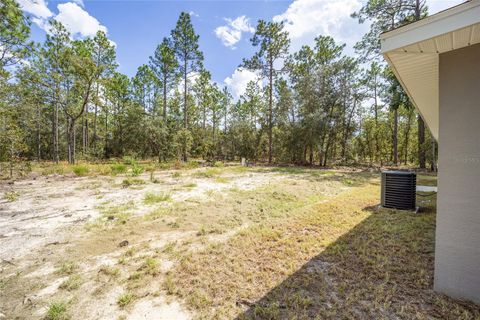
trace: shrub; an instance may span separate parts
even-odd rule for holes
[[[134,164],[132,168],[132,176],[137,176],[141,174],[142,172],[143,174],[144,169],[140,166],[139,166],[136,164]]]
[[[110,166],[111,168],[111,173],[114,175],[118,174],[122,174],[126,172],[127,170],[127,166],[125,164],[119,163],[115,163]]]
[[[190,169],[194,169],[199,167],[199,162],[195,161],[188,161],[185,165],[186,168]]]
[[[129,165],[136,165],[137,163],[137,162],[134,157],[128,156],[124,156],[123,159],[124,164]]]
[[[87,166],[83,165],[76,165],[72,166],[72,168],[73,173],[77,176],[86,176],[89,172],[89,168]]]

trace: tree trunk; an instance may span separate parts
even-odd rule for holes
[[[436,172],[437,171],[436,156],[436,142],[432,134],[431,139],[431,145],[432,153],[431,170],[432,172]]]
[[[350,129],[351,123],[356,107],[356,99],[354,99],[353,106],[346,123],[345,128],[344,138],[342,144],[342,149],[341,153],[342,161],[345,162],[346,162],[346,147],[348,139],[348,137],[350,133]]]
[[[374,104],[375,126],[374,130],[375,150],[375,161],[378,161],[379,155],[379,148],[380,150],[378,135],[378,103],[377,84],[377,76],[375,73],[374,86]]]
[[[418,154],[419,166],[421,169],[425,169],[426,167],[425,143],[425,125],[423,119],[419,114],[417,118],[418,124]]]
[[[167,119],[167,77],[164,73],[163,90],[163,118],[165,122]]]
[[[393,139],[393,162],[396,167],[398,164],[398,108],[395,108],[394,111],[394,118]]]
[[[54,103],[53,128],[53,160],[57,165],[59,162],[59,149],[58,144],[59,138],[58,117],[58,113],[59,109],[58,107],[58,103]]]
[[[104,146],[104,157],[107,159],[109,157],[108,148],[108,111],[106,107],[107,103],[106,101],[105,104],[105,129]]]
[[[187,100],[187,59],[185,59],[184,66],[184,129],[186,130],[188,127],[188,118],[187,111],[188,113]],[[183,151],[183,161],[185,161],[186,162],[188,160],[186,147],[185,145],[182,151]]]
[[[93,139],[93,144],[94,152],[96,152],[97,131],[97,126],[98,108],[98,103],[99,89],[99,85],[97,82],[96,95],[97,101],[95,104],[94,114],[94,118]]]
[[[187,102],[187,63],[185,59],[184,70],[184,129],[187,129],[188,127],[188,118],[187,111],[188,113]]]
[[[411,126],[412,111],[410,109],[408,112],[408,117],[407,126],[405,134],[404,153],[404,164],[406,165],[408,161],[408,151],[409,141],[409,137]]]
[[[269,66],[269,106],[268,127],[268,138],[269,150],[268,163],[271,164],[272,162],[272,132],[273,126],[272,122],[273,110],[273,61],[270,57]]]
[[[40,161],[41,159],[41,116],[41,108],[40,104],[37,104],[37,126],[36,130],[37,156],[37,161]]]

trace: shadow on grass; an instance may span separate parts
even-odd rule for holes
[[[476,319],[480,318],[480,307],[472,303],[455,300],[434,292],[433,286],[435,212],[435,195],[428,204],[424,204],[420,214],[379,209],[372,207],[363,208],[374,213],[340,238],[257,301],[237,301],[237,305],[245,310],[236,319]]]

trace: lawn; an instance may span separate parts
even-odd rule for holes
[[[425,194],[417,200],[422,209],[418,214],[379,209],[379,174],[365,170],[324,170],[300,168],[225,167],[213,168],[151,169],[133,176],[125,167],[103,175],[91,174],[96,170],[82,170],[82,177],[48,175],[4,188],[4,207],[13,216],[0,227],[1,256],[0,283],[0,312],[11,318],[49,319],[135,319],[143,317],[154,319],[355,319],[479,319],[480,308],[468,302],[456,301],[432,291],[435,223],[435,195]],[[420,176],[417,184],[435,185],[435,176]],[[13,250],[20,242],[30,250]],[[29,208],[38,208],[36,215],[24,213]],[[23,232],[12,233],[26,221]],[[125,180],[138,182],[125,184]]]

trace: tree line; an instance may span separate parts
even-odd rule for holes
[[[191,157],[209,160],[236,160],[243,158],[256,162],[306,164],[323,166],[336,164],[417,165],[424,169],[428,160],[435,169],[435,142],[425,138],[425,126],[392,72],[380,58],[378,33],[426,17],[427,9],[424,3],[418,0],[369,1],[357,12],[351,15],[361,23],[369,20],[372,28],[355,47],[357,54],[354,58],[345,54],[345,45],[328,36],[319,35],[312,46],[304,46],[296,52],[291,53],[289,35],[283,22],[259,21],[250,43],[256,50],[255,54],[240,63],[238,67],[256,72],[258,79],[249,82],[243,95],[235,100],[227,89],[212,81],[211,73],[203,66],[204,56],[189,13],[182,12],[170,34],[165,36],[150,57],[131,78],[117,71],[116,47],[101,30],[92,38],[74,39],[64,26],[52,19],[44,43],[30,42],[30,22],[14,0],[3,0],[0,7],[0,161],[32,160],[75,163],[79,159],[93,161],[128,156],[157,159],[161,162],[176,159],[186,161]]]

